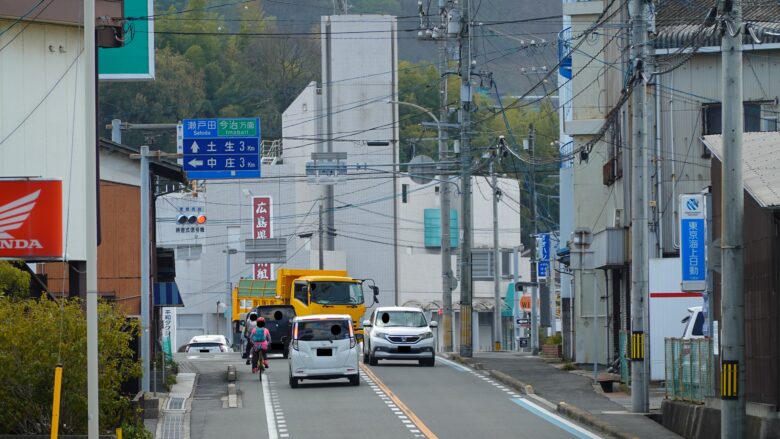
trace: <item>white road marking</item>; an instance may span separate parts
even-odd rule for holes
[[[545,409],[540,406],[522,398],[517,398],[510,400],[528,411],[544,419],[554,425],[572,434],[579,439],[602,439],[602,438],[567,420]]]
[[[268,380],[267,379],[262,381],[262,386],[265,410],[267,425],[269,439],[277,439],[278,435],[275,418],[273,410]],[[281,437],[289,437],[288,435],[284,435]]]
[[[468,368],[457,363],[441,357],[437,357],[437,360],[457,370],[464,372],[470,372],[472,371]]]

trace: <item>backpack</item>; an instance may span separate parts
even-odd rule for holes
[[[266,333],[265,328],[258,327],[253,330],[251,337],[254,343],[258,343],[265,342],[266,340]]]

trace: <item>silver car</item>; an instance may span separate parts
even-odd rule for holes
[[[422,309],[411,307],[379,307],[371,314],[370,319],[363,322],[365,335],[363,353],[363,362],[372,365],[376,365],[380,359],[406,360],[417,360],[421,366],[435,366],[435,340],[432,328],[437,327],[437,322],[433,321],[429,323]]]

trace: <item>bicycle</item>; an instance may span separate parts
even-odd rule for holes
[[[262,381],[262,376],[263,372],[266,368],[267,356],[266,350],[264,350],[258,347],[257,344],[253,344],[251,351],[252,373],[258,372],[259,380]]]

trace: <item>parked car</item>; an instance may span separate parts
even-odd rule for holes
[[[293,388],[297,388],[301,380],[307,379],[324,380],[340,378],[347,378],[352,385],[358,386],[360,382],[359,375],[359,351],[350,315],[311,315],[295,317],[293,321],[293,331],[289,361],[289,385]]]
[[[192,337],[189,343],[184,348],[184,352],[190,353],[194,352],[205,353],[211,353],[230,352],[226,337],[222,335],[201,335]]]
[[[271,336],[271,341],[268,352],[281,352],[284,358],[288,358],[289,354],[289,347],[292,330],[292,321],[295,316],[295,310],[293,306],[289,305],[269,305],[265,306],[258,306],[255,310],[259,316],[263,317],[266,323],[265,327],[268,329]]]
[[[682,323],[685,324],[682,337],[683,339],[704,338],[704,324],[705,320],[703,311],[702,310],[702,306],[697,306],[695,307],[691,307],[687,309],[688,315],[682,319]]]
[[[363,362],[372,365],[377,365],[379,359],[408,360],[417,360],[421,366],[435,366],[435,340],[432,328],[437,327],[437,322],[433,321],[429,323],[422,309],[411,307],[379,307],[371,315],[369,319],[363,322],[365,334],[363,357]]]

